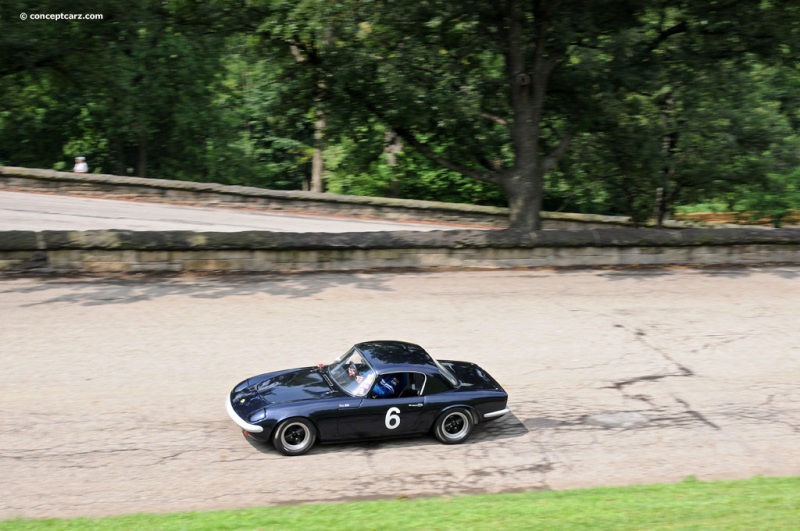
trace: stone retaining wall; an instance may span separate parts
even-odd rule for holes
[[[45,273],[248,272],[360,271],[394,269],[576,267],[639,265],[719,265],[800,264],[800,229],[759,230],[755,229],[591,229],[541,231],[530,233],[506,230],[494,231],[463,230],[458,231],[349,233],[342,234],[310,233],[294,234],[257,231],[233,233],[106,231],[0,231],[0,271],[8,273]]]
[[[508,227],[508,208],[438,202],[341,195],[309,192],[268,190],[259,188],[205,183],[176,181],[97,174],[77,174],[52,170],[11,167],[0,167],[0,190],[28,192],[40,192],[145,201],[208,207],[217,207],[305,213],[379,219],[414,221],[428,221],[501,228]],[[631,225],[626,217],[560,213],[542,213],[543,228],[556,229],[626,227]]]

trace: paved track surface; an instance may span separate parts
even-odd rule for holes
[[[674,482],[691,475],[704,480],[800,474],[800,267],[720,270],[594,271],[527,271],[150,279],[0,279],[0,518],[121,514],[144,511],[180,511],[351,499]],[[449,448],[429,437],[380,443],[318,446],[307,456],[288,458],[248,443],[226,415],[222,404],[230,388],[242,379],[264,371],[327,362],[357,341],[371,339],[399,339],[421,343],[437,358],[474,360],[489,370],[509,390],[513,414],[478,428],[469,442]]]
[[[113,229],[141,231],[148,230],[186,230],[228,232],[255,230],[282,232],[326,232],[330,233],[411,230],[424,231],[460,228],[451,224],[417,223],[278,213],[255,210],[240,210],[221,208],[204,208],[165,204],[67,196],[0,191],[0,230],[90,230]]]

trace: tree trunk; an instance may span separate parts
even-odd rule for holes
[[[539,157],[539,144],[540,124],[549,75],[545,58],[546,20],[537,17],[535,24],[537,34],[533,57],[532,72],[528,72],[523,26],[523,15],[515,0],[508,0],[508,52],[506,58],[506,70],[510,85],[510,101],[513,112],[513,121],[511,125],[511,134],[515,155],[514,169],[502,176],[501,180],[509,202],[511,228],[525,230],[541,230],[540,212],[542,201],[544,170]]]
[[[324,193],[324,183],[323,179],[324,171],[323,148],[324,136],[324,132],[326,125],[326,120],[323,112],[318,109],[316,113],[317,117],[315,122],[314,143],[312,162],[311,183],[310,188],[312,192]]]
[[[505,178],[503,182],[503,187],[507,195],[510,212],[510,227],[514,229],[530,231],[541,229],[541,221],[540,214],[542,201],[541,186],[536,185],[542,182],[541,177],[534,176],[535,170],[517,171]]]
[[[384,150],[387,166],[396,166],[397,162],[397,154],[403,152],[403,145],[402,140],[394,130],[387,130],[384,136]]]
[[[146,173],[147,169],[147,138],[145,134],[140,134],[137,156],[137,162],[136,175],[140,177],[147,177]]]
[[[661,112],[662,124],[667,132],[662,138],[662,155],[665,162],[661,172],[661,182],[660,191],[657,195],[656,212],[656,224],[661,228],[668,216],[673,193],[673,181],[677,170],[676,155],[678,147],[679,134],[673,117],[675,104],[672,90],[670,91],[661,103]]]

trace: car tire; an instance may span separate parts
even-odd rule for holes
[[[315,443],[317,437],[315,426],[308,420],[300,417],[287,419],[278,426],[273,437],[273,446],[281,453],[288,456],[301,455],[307,453]]]
[[[471,433],[474,424],[472,416],[468,410],[463,408],[455,408],[446,411],[439,416],[434,426],[434,436],[441,442],[445,444],[457,444],[461,443],[467,439]]]

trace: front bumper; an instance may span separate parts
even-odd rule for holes
[[[263,431],[263,427],[256,425],[251,424],[247,422],[238,415],[234,410],[229,395],[226,399],[226,410],[231,419],[240,427],[247,432],[252,433],[260,433]]]

